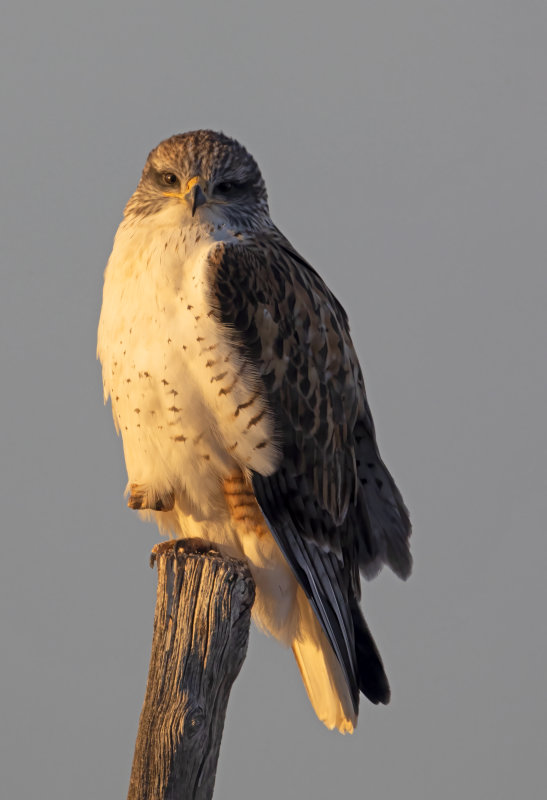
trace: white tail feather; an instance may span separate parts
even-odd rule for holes
[[[299,586],[297,598],[300,620],[298,635],[292,642],[292,649],[311,703],[319,719],[330,729],[336,728],[342,733],[352,733],[357,723],[357,716],[354,711],[347,683],[335,654],[302,589]]]

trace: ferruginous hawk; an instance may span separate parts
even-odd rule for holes
[[[110,397],[115,425],[122,436],[128,477],[129,506],[155,518],[161,530],[180,538],[201,537],[225,553],[247,559],[257,587],[253,615],[258,626],[292,648],[312,705],[325,726],[351,733],[357,722],[360,690],[374,703],[388,703],[390,691],[380,656],[360,609],[360,571],[370,578],[386,563],[403,579],[411,572],[409,517],[400,494],[380,457],[360,366],[351,340],[346,312],[319,276],[270,220],[265,185],[256,162],[239,143],[220,133],[202,130],[170,137],[150,153],[137,188],[127,204],[106,270],[97,352],[102,363],[105,401]]]

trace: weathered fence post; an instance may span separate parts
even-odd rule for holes
[[[246,564],[238,560],[224,557],[199,540],[180,540],[158,544],[152,552],[151,564],[157,563],[158,581],[152,650],[145,699],[140,718],[127,800],[210,800],[213,794],[217,763],[229,693],[246,655],[251,609],[254,598],[254,584]]]

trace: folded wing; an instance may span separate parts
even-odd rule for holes
[[[295,251],[277,230],[234,244],[220,244],[210,257],[213,310],[246,363],[252,363],[276,426],[276,437],[281,454],[279,466],[273,475],[252,474],[254,493],[277,543],[294,572],[342,668],[356,713],[360,689],[374,702],[388,702],[389,688],[378,652],[360,610],[359,569],[371,576],[386,562],[402,578],[410,573],[411,559],[408,547],[410,524],[402,498],[379,455],[361,372],[344,310],[316,272]]]

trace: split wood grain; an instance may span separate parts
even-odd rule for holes
[[[240,670],[247,651],[251,609],[255,594],[254,584],[248,568],[244,562],[224,557],[199,540],[181,540],[162,543],[152,550],[151,565],[157,562],[158,580],[152,649],[146,693],[140,719],[127,800],[208,800],[212,797],[226,710],[231,687]]]

